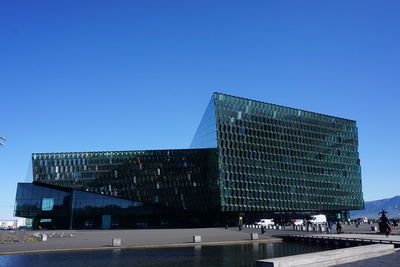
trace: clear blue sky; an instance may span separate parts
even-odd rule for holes
[[[186,1],[18,1],[0,1],[0,135],[9,138],[5,146],[0,148],[0,219],[11,219],[17,182],[26,181],[31,152],[98,151],[109,150],[187,148],[211,96],[215,91],[356,120],[359,128],[359,148],[362,167],[364,196],[367,201],[400,195],[400,140],[400,1],[392,1],[298,1]]]

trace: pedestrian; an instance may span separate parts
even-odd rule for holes
[[[261,227],[261,234],[264,234],[266,231],[266,227],[267,226],[263,225]]]
[[[381,229],[380,230],[384,232],[387,238],[392,230],[391,224],[389,219],[387,218],[386,213],[388,213],[383,210],[378,214],[382,214],[379,220],[380,220],[380,222],[379,224]]]
[[[332,232],[332,229],[333,225],[332,221],[328,221],[327,226],[328,235],[329,234],[333,233]]]
[[[336,226],[337,233],[340,234],[342,233],[342,226],[340,222],[341,221],[337,221]]]
[[[394,229],[396,230],[398,226],[399,220],[394,219],[393,222]]]

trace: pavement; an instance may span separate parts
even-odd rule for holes
[[[213,244],[227,244],[251,242],[250,237],[250,232],[246,231],[239,231],[235,228],[228,229],[220,228],[196,228],[194,229],[143,229],[121,230],[75,230],[53,231],[33,231],[30,233],[40,233],[47,234],[48,238],[47,242],[29,243],[20,243],[0,244],[0,254],[6,254],[33,251],[39,252],[49,250],[59,250],[107,248],[112,247],[112,238],[121,238],[121,247],[135,247],[140,248],[194,245],[193,240],[193,235],[200,235],[202,240],[202,245]],[[268,235],[259,235],[259,241],[270,242],[277,242],[281,240]],[[53,234],[57,237],[48,237]],[[64,237],[59,237],[62,232]],[[72,233],[73,237],[69,237]]]
[[[358,261],[344,264],[336,265],[336,267],[371,267],[382,266],[393,267],[400,266],[400,251],[395,251],[397,252],[387,255],[373,258],[365,260]]]

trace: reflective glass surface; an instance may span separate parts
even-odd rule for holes
[[[34,182],[38,182],[111,196],[171,207],[194,211],[207,211],[211,209],[217,209],[219,204],[217,179],[216,178],[217,170],[216,149],[184,149],[180,150],[126,151],[63,153],[33,154],[32,158]]]
[[[361,186],[361,171],[358,150],[358,142],[356,122],[354,121],[276,105],[217,93],[214,95],[217,123],[217,137],[219,150],[221,197],[222,210],[229,211],[323,211],[361,209],[363,205]]]
[[[191,144],[189,148],[216,148],[217,146],[216,124],[215,113],[214,99],[212,98],[208,105],[201,121],[195,134]]]
[[[146,204],[142,202],[130,200],[77,190],[69,190],[50,188],[48,186],[28,183],[18,183],[15,211],[15,216],[29,218],[33,218],[32,225],[34,229],[62,229],[71,228],[76,229],[107,228],[144,228],[166,226],[199,226],[199,222],[204,219],[210,221],[211,213],[193,213],[179,209],[171,208],[159,205]]]
[[[51,222],[48,219],[53,218],[52,224],[57,225],[57,228],[68,228],[68,225],[64,219],[70,215],[70,192],[41,186],[29,183],[19,183],[18,182],[14,215],[17,217],[21,217],[32,218],[36,217],[38,222],[42,219],[47,219],[41,222]]]

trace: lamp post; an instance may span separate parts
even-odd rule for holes
[[[0,140],[6,141],[6,138],[5,138],[1,136],[0,135]],[[3,146],[5,144],[2,142],[0,142],[0,146]]]

